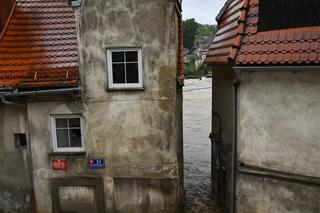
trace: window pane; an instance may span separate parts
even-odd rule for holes
[[[71,147],[82,147],[81,140],[81,130],[79,129],[71,129],[70,131],[69,129],[70,137],[70,143]]]
[[[69,127],[72,128],[76,127],[80,128],[80,118],[70,118],[69,121]]]
[[[69,145],[68,130],[66,129],[58,129],[56,130],[57,132],[57,146],[58,148],[62,148],[69,147]]]
[[[67,119],[65,118],[56,118],[56,127],[59,128],[67,128],[68,127],[67,123]]]
[[[125,83],[125,69],[124,64],[113,64],[113,83]]]
[[[129,63],[131,64],[126,64],[127,78],[127,83],[139,83],[138,67],[138,63]]]
[[[138,52],[136,51],[130,51],[126,52],[126,62],[138,62]]]
[[[124,62],[124,52],[112,52],[112,62]]]

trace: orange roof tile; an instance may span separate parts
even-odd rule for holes
[[[228,0],[225,7],[220,15],[220,20],[218,23],[218,32],[207,56],[205,63],[213,65],[232,63],[239,65],[252,65],[256,64],[263,65],[300,64],[320,64],[320,26],[304,27],[258,32],[258,25],[259,0]]]
[[[220,13],[218,17],[218,30],[215,36],[213,43],[210,48],[206,58],[205,63],[210,64],[227,64],[230,60],[234,60],[237,54],[238,49],[239,49],[242,36],[244,29],[244,23],[246,16],[247,8],[248,4],[248,0],[228,0]]]
[[[16,0],[16,5],[10,20],[0,40],[0,87],[11,87],[15,88],[28,87],[50,87],[73,86],[77,85],[79,78],[78,62],[77,35],[75,19],[75,14],[68,0]]]
[[[284,29],[261,32],[257,31],[259,6],[259,0],[251,0],[250,3],[246,23],[246,28],[241,47],[236,60],[236,64],[242,65],[261,64],[267,65],[272,64],[320,64],[320,26],[307,27]],[[257,55],[260,57],[251,57]]]

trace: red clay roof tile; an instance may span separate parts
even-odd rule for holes
[[[315,64],[320,63],[320,26],[306,27],[267,31],[261,32],[257,31],[258,27],[259,0],[251,0],[248,2],[245,0],[240,1],[236,0],[229,0],[229,4],[233,3],[234,8],[235,4],[242,5],[236,15],[240,21],[238,21],[238,31],[229,31],[229,37],[221,41],[218,37],[208,55],[207,63],[214,65],[215,64],[227,63],[226,57],[229,61],[234,62],[238,65],[245,64],[259,64],[264,65],[273,64]],[[222,43],[227,41],[229,42],[238,41],[241,40],[240,44],[234,45],[224,46],[224,55],[215,55],[218,50],[213,47],[218,46]],[[231,15],[229,5],[222,16],[226,18]],[[223,25],[224,29],[229,23],[224,22]],[[235,19],[232,23],[233,28],[235,25]],[[221,22],[218,25],[219,31],[221,26]],[[219,56],[219,61],[214,58]],[[235,13],[232,13],[233,17],[235,17]],[[242,25],[244,20],[246,25]],[[248,5],[246,6],[246,1]]]
[[[74,86],[78,84],[79,77],[77,39],[77,35],[74,10],[72,9],[68,0],[16,0],[17,3],[7,27],[6,28],[3,35],[0,39],[0,87],[26,88],[31,87],[57,87]]]
[[[211,64],[226,64],[230,61],[234,61],[236,57],[241,43],[242,37],[243,32],[245,27],[245,22],[247,9],[246,8],[248,4],[248,0],[228,0],[223,10],[220,14],[222,14],[219,18],[218,22],[219,22],[218,30],[212,45],[210,48],[204,63]]]
[[[239,60],[241,54],[254,55],[260,55],[259,61],[253,61],[257,64],[273,64],[277,63],[282,64],[287,64],[318,63],[319,60],[317,52],[319,48],[320,38],[320,27],[308,27],[288,29],[268,31],[264,32],[257,32],[253,34],[248,33],[244,35],[239,53],[236,60],[236,64],[240,65],[242,64],[246,64],[243,60]],[[256,21],[252,22],[253,18],[254,17],[258,18],[258,14],[259,0],[251,0],[248,14],[250,14],[250,18],[247,18],[246,27],[249,28],[259,25]],[[249,51],[243,47],[249,45],[253,45],[254,51]],[[251,38],[255,36],[255,41]]]

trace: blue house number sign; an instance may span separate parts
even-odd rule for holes
[[[103,159],[90,159],[88,160],[89,168],[92,169],[104,169],[105,167],[105,160]]]

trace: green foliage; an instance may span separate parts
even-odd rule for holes
[[[216,32],[217,28],[216,30],[216,25],[210,25],[206,24],[202,25],[200,23],[196,33],[197,36],[213,36]]]
[[[185,63],[184,69],[186,78],[191,77],[197,77],[209,75],[211,72],[211,68],[209,67],[205,64],[201,64],[197,67],[196,68],[195,59],[193,59],[188,62]]]
[[[196,21],[193,17],[192,19],[188,19],[184,21],[183,20],[184,42],[184,47],[192,51],[194,47],[194,41],[197,35],[198,36],[214,36],[217,30],[216,25],[201,24],[196,22]],[[208,75],[211,73],[211,68],[204,64],[201,64],[197,67],[196,68],[195,57],[188,62],[186,62],[184,67],[185,71],[185,75],[187,78],[190,77],[196,77]]]
[[[189,49],[190,51],[193,47],[193,42],[195,38],[197,31],[199,27],[199,25],[195,20],[193,17],[192,19],[188,19],[184,21],[183,20],[184,42],[184,47]]]
[[[184,47],[189,49],[190,51],[193,49],[194,41],[196,36],[213,36],[216,32],[216,25],[201,24],[196,22],[196,21],[193,17],[192,19],[188,19],[184,21],[183,21],[184,41]]]
[[[196,72],[197,76],[205,76],[211,74],[211,68],[205,64],[200,64],[200,66],[198,67]]]
[[[186,77],[190,76],[194,76],[196,71],[195,60],[194,59],[190,60],[191,61],[185,63],[184,69],[185,75]]]

